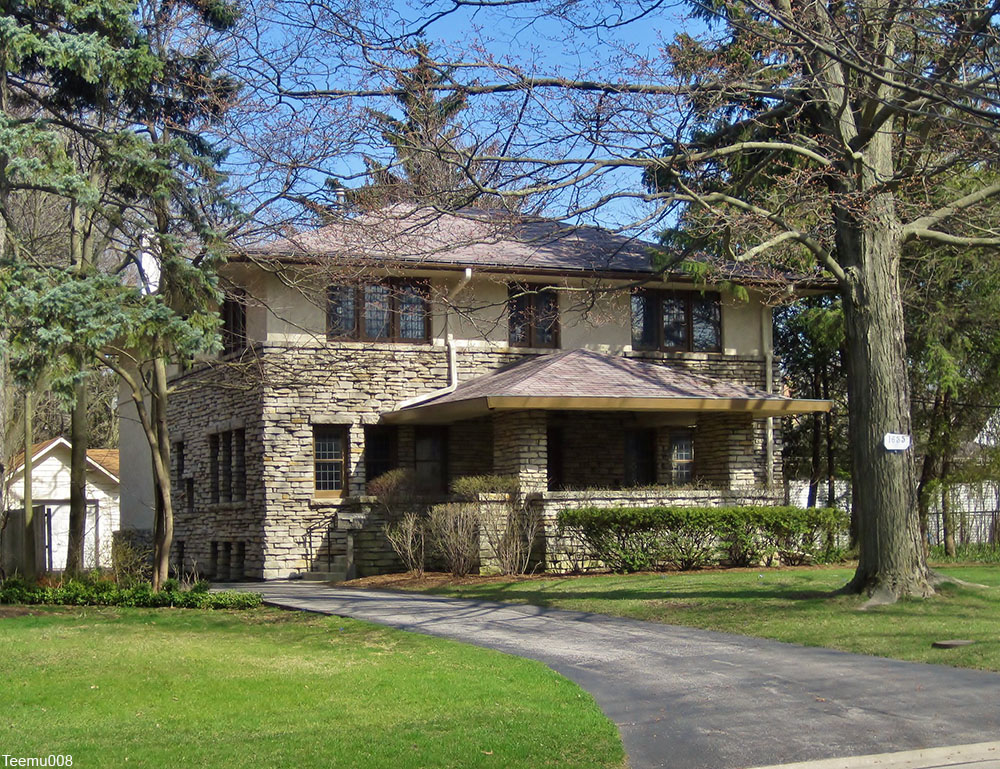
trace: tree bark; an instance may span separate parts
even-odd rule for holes
[[[911,434],[909,394],[898,267],[901,247],[900,232],[889,197],[875,195],[865,220],[859,224],[851,213],[841,211],[838,217],[838,252],[852,255],[843,292],[848,368],[849,412],[853,477],[853,501],[858,517],[859,562],[855,575],[846,589],[889,601],[904,595],[928,596],[934,592],[920,539],[918,518],[914,497],[914,470],[912,449],[888,452],[882,443],[885,433]]]
[[[809,481],[807,504],[807,508],[813,508],[817,506],[818,492],[821,477],[822,467],[821,448],[822,444],[821,415],[816,411],[812,416],[811,455],[811,469]],[[812,397],[818,396],[817,376],[814,376]]]
[[[941,396],[939,392],[935,398],[927,434],[927,440],[917,490],[919,527],[925,556],[928,552],[928,534],[930,501],[932,482],[938,475],[938,466],[940,459],[939,426],[941,407]]]
[[[946,555],[953,558],[956,554],[956,547],[953,515],[952,515],[950,495],[947,480],[951,465],[950,458],[946,456],[941,463],[940,479],[941,483],[941,511],[944,546]]]
[[[76,401],[71,412],[71,455],[70,478],[70,502],[68,544],[66,567],[66,574],[71,575],[79,574],[84,569],[84,542],[86,523],[86,462],[89,439],[87,389],[85,381],[81,381],[75,388]]]
[[[32,581],[36,579],[38,574],[38,565],[36,559],[36,546],[33,516],[32,477],[33,468],[32,463],[33,432],[32,419],[33,407],[31,390],[27,388],[24,395],[24,412],[23,416],[24,442],[23,476],[24,546],[22,569],[25,579]]]
[[[151,447],[154,453],[154,474],[156,479],[158,507],[154,539],[153,588],[157,591],[169,577],[169,559],[173,536],[173,517],[170,472],[170,442],[167,418],[168,392],[166,362],[163,357],[158,357],[154,360],[152,374],[153,378],[152,395],[154,406],[154,424],[155,444]]]

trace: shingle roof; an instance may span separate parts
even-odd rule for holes
[[[771,413],[786,413],[829,410],[830,402],[787,398],[743,385],[718,380],[657,363],[582,349],[575,349],[522,361],[459,384],[456,390],[396,411],[387,421],[405,421],[407,417],[422,409],[442,412],[447,407],[479,405],[480,409],[509,408],[574,408],[598,410],[616,409],[685,410],[756,411]]]
[[[513,216],[505,212],[471,210],[448,214],[433,209],[396,206],[381,212],[355,217],[281,239],[244,248],[237,258],[338,262],[346,265],[368,262],[413,265],[492,268],[508,271],[574,273],[618,273],[651,274],[657,271],[655,244],[592,226],[573,225],[545,218]],[[804,276],[719,260],[703,255],[692,259],[715,264],[727,278],[783,283],[819,280],[816,276]],[[674,271],[671,276],[689,280],[688,275]]]
[[[116,478],[120,477],[120,468],[119,449],[88,449],[87,454],[88,459]],[[59,442],[69,448],[69,443],[61,436],[45,441],[32,444],[32,458],[37,457]],[[24,455],[22,451],[14,458],[9,472],[13,473],[21,469],[24,463]]]

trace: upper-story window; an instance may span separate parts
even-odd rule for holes
[[[514,346],[529,347],[557,347],[559,334],[558,295],[554,290],[548,287],[536,285],[512,284],[509,288],[508,304],[509,344]]]
[[[427,284],[423,282],[394,280],[368,284],[331,286],[328,290],[327,321],[328,338],[372,341],[425,342],[430,340],[430,314]]]
[[[246,291],[238,287],[233,287],[226,290],[225,296],[220,311],[222,322],[221,334],[222,336],[223,354],[229,354],[244,351],[247,346]]]
[[[721,352],[721,308],[720,295],[714,292],[641,290],[634,293],[631,298],[632,344],[634,349],[649,350]]]

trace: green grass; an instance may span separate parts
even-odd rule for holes
[[[704,628],[894,658],[1000,671],[1000,566],[967,566],[940,568],[939,572],[990,587],[976,588],[944,585],[934,598],[904,600],[893,605],[858,611],[864,600],[858,597],[829,595],[847,582],[854,571],[843,568],[771,569],[581,577],[483,583],[433,588],[433,592],[463,597],[525,603]],[[974,640],[975,645],[947,650],[931,649],[932,641],[958,638]]]
[[[4,616],[0,606],[0,689],[3,705],[0,721],[0,752],[20,757],[72,754],[74,767],[278,767],[282,769],[392,767],[622,767],[625,758],[618,734],[585,691],[538,663],[444,640],[405,633],[345,619],[270,610],[234,613],[176,610],[31,608],[35,616]]]

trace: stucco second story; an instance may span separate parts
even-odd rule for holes
[[[697,283],[677,265],[664,269],[666,257],[647,243],[591,227],[576,227],[546,220],[503,217],[478,211],[463,215],[410,210],[398,215],[358,217],[243,251],[227,269],[229,299],[222,309],[226,325],[226,353],[231,354],[250,342],[278,346],[305,346],[332,341],[380,346],[405,344],[442,346],[450,337],[458,348],[532,352],[583,348],[608,353],[647,353],[654,357],[735,357],[763,360],[771,350],[771,304],[794,285],[787,276],[731,266],[710,273],[709,282]]]

